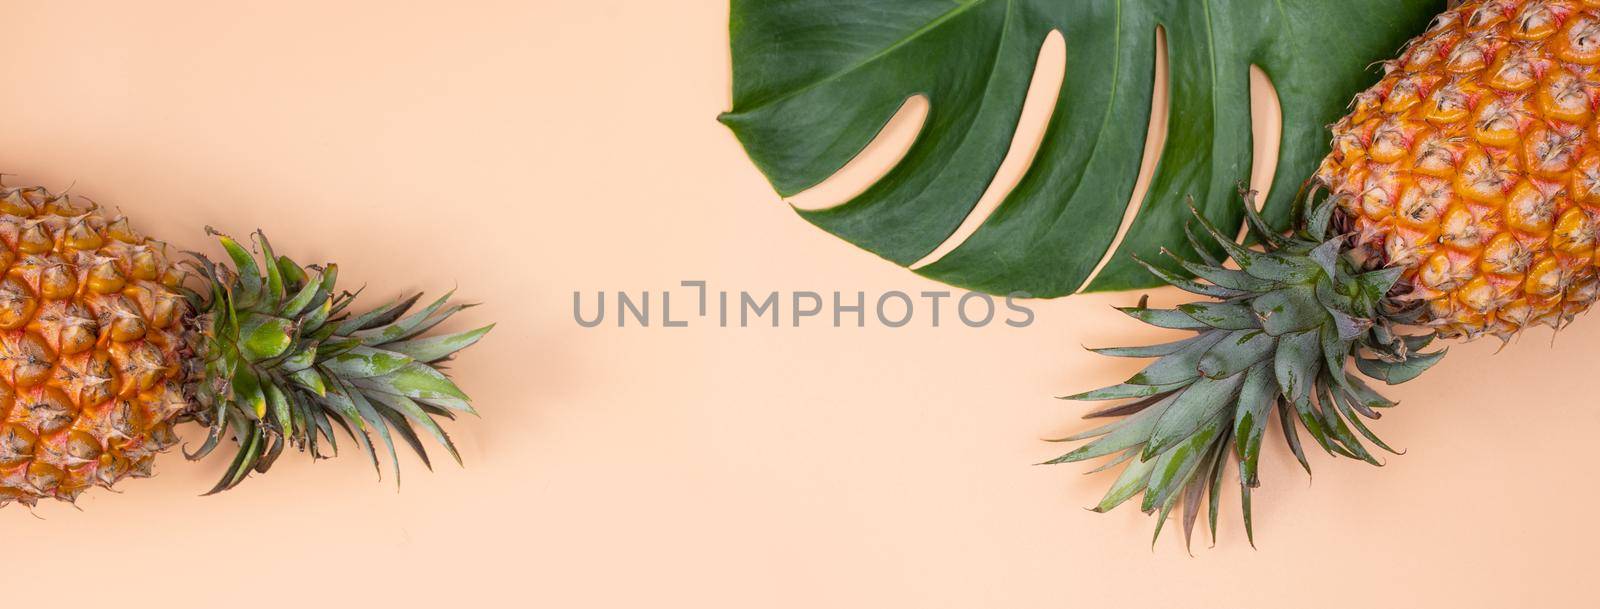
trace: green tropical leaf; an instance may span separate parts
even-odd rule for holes
[[[917,272],[939,281],[998,294],[1025,292],[1040,297],[1156,286],[1159,280],[1138,266],[1135,255],[1151,261],[1163,246],[1192,259],[1184,238],[1188,196],[1215,225],[1237,229],[1244,221],[1235,186],[1251,177],[1250,65],[1258,65],[1275,84],[1284,109],[1284,136],[1265,217],[1275,227],[1287,226],[1291,199],[1327,150],[1326,125],[1341,116],[1353,95],[1376,78],[1372,64],[1390,57],[1444,8],[1446,0],[873,0],[732,0],[733,106],[722,118],[781,195],[794,195],[832,176],[863,150],[910,97],[924,95],[930,106],[920,134],[899,163],[867,191],[833,208],[799,212],[805,220],[904,267],[917,263],[945,242],[970,214],[1009,153],[1042,47],[1053,30],[1061,32],[1068,50],[1063,84],[1041,143],[1021,180],[967,241]],[[1152,104],[1158,26],[1165,30],[1170,60],[1170,128],[1149,190],[1124,240],[1098,277],[1084,285],[1114,241],[1139,172]]]

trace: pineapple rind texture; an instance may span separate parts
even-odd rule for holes
[[[1352,113],[1332,126],[1333,149],[1314,178],[1339,201],[1342,227],[1354,233],[1365,258],[1405,269],[1403,298],[1426,303],[1424,322],[1446,337],[1512,336],[1533,325],[1563,326],[1600,297],[1597,250],[1600,239],[1600,121],[1594,120],[1600,100],[1600,0],[1470,0],[1440,15],[1430,30],[1408,44],[1399,58],[1386,64],[1383,80],[1354,99]]]
[[[0,357],[0,507],[15,501],[31,506],[44,497],[72,501],[91,486],[110,487],[128,476],[150,476],[154,456],[177,442],[172,425],[189,408],[182,389],[185,344],[181,320],[187,305],[178,288],[182,279],[165,256],[165,245],[136,234],[123,217],[109,217],[89,200],[35,188],[0,188]]]

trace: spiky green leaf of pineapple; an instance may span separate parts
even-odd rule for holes
[[[1085,401],[1123,401],[1087,415],[1087,419],[1121,417],[1109,424],[1062,440],[1089,442],[1048,463],[1065,463],[1112,456],[1106,467],[1127,464],[1095,510],[1105,512],[1141,495],[1140,509],[1158,515],[1156,537],[1170,514],[1179,506],[1187,545],[1203,506],[1215,538],[1224,468],[1229,462],[1238,469],[1244,524],[1252,542],[1251,490],[1260,484],[1258,465],[1268,420],[1279,417],[1288,447],[1309,474],[1300,430],[1328,454],[1382,464],[1363,441],[1393,452],[1363,421],[1394,405],[1346,367],[1352,358],[1363,375],[1395,385],[1413,378],[1441,359],[1443,351],[1422,354],[1434,335],[1404,335],[1398,330],[1413,321],[1420,310],[1388,297],[1400,276],[1397,269],[1365,268],[1350,255],[1345,235],[1331,235],[1332,202],[1313,206],[1297,234],[1284,237],[1266,226],[1247,192],[1245,210],[1252,234],[1265,246],[1264,251],[1247,248],[1222,233],[1201,214],[1194,214],[1205,236],[1188,235],[1202,261],[1173,260],[1199,279],[1193,280],[1141,261],[1152,273],[1170,285],[1213,299],[1168,309],[1151,309],[1144,302],[1123,312],[1157,327],[1194,332],[1194,336],[1162,345],[1095,350],[1103,355],[1156,360],[1124,383],[1064,398]]]
[[[191,361],[196,407],[194,417],[211,427],[207,440],[189,458],[202,459],[229,437],[239,444],[232,463],[210,493],[234,488],[253,471],[265,473],[288,445],[322,458],[337,452],[334,428],[340,428],[364,449],[377,469],[380,445],[393,463],[397,484],[400,476],[396,440],[405,443],[431,468],[421,437],[426,434],[460,463],[459,451],[437,421],[461,413],[475,414],[468,397],[451,381],[441,364],[482,338],[493,325],[459,333],[429,336],[425,333],[471,304],[451,304],[449,293],[416,312],[410,312],[422,295],[413,295],[359,314],[348,313],[357,294],[337,290],[338,266],[302,266],[287,257],[276,255],[263,233],[254,234],[260,260],[227,235],[217,235],[233,266],[219,265],[199,255],[195,258],[209,292],[188,292],[196,316],[190,340],[198,352]]]

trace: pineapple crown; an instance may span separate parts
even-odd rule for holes
[[[1314,206],[1315,189],[1302,198],[1300,230],[1289,236],[1272,230],[1255,209],[1253,193],[1243,193],[1249,234],[1264,247],[1259,252],[1224,235],[1197,210],[1194,214],[1207,239],[1197,237],[1191,224],[1188,236],[1202,262],[1189,262],[1165,252],[1186,274],[1139,260],[1149,271],[1172,286],[1212,299],[1167,310],[1149,308],[1147,296],[1136,306],[1119,310],[1149,325],[1197,333],[1177,342],[1150,346],[1092,350],[1106,356],[1156,359],[1125,383],[1063,398],[1084,401],[1129,400],[1088,414],[1085,419],[1121,417],[1112,423],[1058,441],[1091,441],[1048,463],[1056,464],[1116,455],[1095,472],[1128,463],[1094,511],[1104,512],[1142,494],[1141,510],[1159,513],[1155,534],[1158,538],[1168,515],[1181,501],[1185,543],[1189,544],[1202,502],[1207,503],[1209,527],[1215,540],[1224,464],[1231,460],[1238,468],[1244,525],[1252,544],[1251,489],[1259,486],[1258,463],[1269,416],[1280,417],[1285,441],[1307,474],[1311,471],[1297,430],[1303,428],[1324,451],[1381,466],[1382,462],[1363,445],[1362,437],[1383,450],[1395,452],[1362,422],[1395,405],[1372,388],[1361,376],[1396,385],[1414,378],[1441,359],[1445,352],[1422,353],[1436,334],[1404,335],[1398,329],[1416,323],[1421,305],[1401,302],[1389,296],[1404,274],[1404,268],[1370,268],[1351,254],[1348,235],[1329,235],[1335,210],[1331,197]],[[1353,358],[1360,376],[1345,369]]]
[[[436,417],[453,419],[457,413],[476,414],[467,397],[444,373],[442,363],[483,337],[493,325],[459,333],[422,338],[422,334],[471,304],[450,304],[450,293],[407,316],[422,294],[413,295],[355,316],[346,313],[358,294],[336,291],[337,265],[303,267],[286,256],[277,256],[263,233],[254,234],[261,262],[234,239],[207,228],[219,240],[233,268],[191,253],[205,284],[205,291],[185,290],[192,312],[187,325],[188,342],[196,357],[190,358],[187,389],[192,405],[188,417],[211,427],[205,442],[193,453],[185,454],[193,461],[209,455],[226,436],[240,447],[222,478],[207,495],[236,487],[253,471],[265,473],[288,445],[325,459],[323,441],[331,454],[338,453],[333,426],[337,426],[365,449],[377,469],[380,463],[373,435],[381,440],[400,480],[395,436],[409,445],[431,469],[417,430],[427,433],[460,464],[458,452]]]

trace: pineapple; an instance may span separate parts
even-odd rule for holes
[[[1187,544],[1204,503],[1213,537],[1225,466],[1237,467],[1246,530],[1253,544],[1251,489],[1259,486],[1258,460],[1268,418],[1279,417],[1287,445],[1309,473],[1301,431],[1326,453],[1380,464],[1371,447],[1394,452],[1363,423],[1392,406],[1368,381],[1396,384],[1412,380],[1442,358],[1444,351],[1424,352],[1435,339],[1493,336],[1505,342],[1533,325],[1564,326],[1600,297],[1600,119],[1600,0],[1469,0],[1455,4],[1386,66],[1381,82],[1356,97],[1350,114],[1332,126],[1332,151],[1299,196],[1297,230],[1285,236],[1264,223],[1245,192],[1247,225],[1260,250],[1239,244],[1196,214],[1199,230],[1190,233],[1201,261],[1173,260],[1177,267],[1145,266],[1169,284],[1212,299],[1161,311],[1141,304],[1124,312],[1155,326],[1195,332],[1193,337],[1163,345],[1097,350],[1106,355],[1157,360],[1125,383],[1073,396],[1074,400],[1119,401],[1087,416],[1117,420],[1064,441],[1090,441],[1050,463],[1072,462],[1107,456],[1125,468],[1096,510],[1102,512],[1141,495],[1141,509],[1159,514],[1156,533],[1179,504]]]
[[[355,295],[336,291],[337,266],[303,266],[275,254],[263,234],[255,234],[260,263],[236,240],[217,234],[232,267],[196,255],[193,263],[173,264],[163,244],[140,235],[123,216],[110,216],[90,200],[37,188],[0,188],[0,350],[0,507],[15,502],[33,507],[41,498],[74,502],[87,489],[151,475],[155,457],[178,442],[174,427],[192,422],[210,427],[207,439],[189,458],[202,459],[226,439],[239,444],[231,464],[211,493],[236,487],[252,472],[266,472],[287,445],[321,458],[336,452],[335,425],[359,441],[378,466],[376,435],[393,460],[396,434],[428,461],[416,430],[420,429],[460,459],[435,418],[473,412],[467,397],[439,370],[439,362],[478,341],[490,328],[423,338],[424,333],[466,305],[449,305],[447,296],[408,316],[416,295],[355,316],[347,313]]]
[[[1354,232],[1361,254],[1406,269],[1407,298],[1427,303],[1427,322],[1445,336],[1474,338],[1489,333],[1505,341],[1531,324],[1561,325],[1593,304],[1598,294],[1595,251],[1600,229],[1600,125],[1594,118],[1600,83],[1600,1],[1572,2],[1494,0],[1466,3],[1440,17],[1430,31],[1413,41],[1379,84],[1357,96],[1352,113],[1333,126],[1333,149],[1315,178],[1338,198],[1342,226]]]

